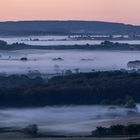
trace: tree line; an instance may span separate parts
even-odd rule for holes
[[[33,79],[27,76],[23,75],[0,76],[0,107],[33,107],[37,106],[56,105],[86,105],[103,104],[110,105],[108,104],[121,105],[125,105],[128,107],[135,106],[134,102],[140,102],[140,74],[136,73],[132,73],[116,71],[111,72],[102,72],[84,73],[74,74],[66,76],[58,76],[51,79],[47,81],[40,77],[37,77]]]

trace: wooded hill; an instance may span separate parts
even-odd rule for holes
[[[41,35],[47,35],[51,34],[56,35],[60,35],[79,34],[109,34],[107,35],[114,34],[140,34],[140,26],[129,25],[120,23],[103,22],[95,21],[20,21],[16,22],[0,22],[0,35]]]

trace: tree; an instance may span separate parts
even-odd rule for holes
[[[131,124],[127,126],[124,131],[127,136],[128,134],[131,138],[133,135],[138,135],[139,131],[136,125],[132,124]]]
[[[75,70],[74,68],[75,73],[78,74],[80,70],[78,69],[80,68],[76,68]]]
[[[54,69],[56,72],[56,74],[59,74],[60,70],[60,69],[59,65],[54,65]]]
[[[72,75],[72,71],[70,70],[66,70],[65,73],[65,75]]]
[[[105,41],[101,43],[101,45],[107,47],[105,46],[110,46],[114,45],[114,43],[109,41]]]
[[[128,96],[126,98],[126,102],[125,107],[128,108],[136,108],[136,104],[132,97]]]
[[[31,125],[30,125],[24,128],[23,131],[25,133],[29,134],[33,136],[36,136],[38,133],[38,126],[35,124]]]
[[[105,136],[106,134],[106,128],[104,127],[97,127],[95,131],[92,132],[92,135],[95,136]]]
[[[0,40],[0,47],[7,46],[7,42],[2,40]]]
[[[19,60],[23,61],[27,61],[29,59],[25,57],[23,57]]]
[[[114,125],[110,127],[110,133],[113,135],[123,135],[124,134],[124,130],[125,126],[121,125]]]

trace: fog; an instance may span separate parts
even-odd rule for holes
[[[101,44],[101,42],[105,41],[103,40],[70,40],[69,41],[68,36],[29,36],[25,37],[0,37],[0,41],[1,40],[7,41],[8,44],[12,44],[17,42],[20,43],[24,43],[30,45],[39,45],[43,46],[64,45],[82,45],[91,44],[89,45]],[[120,40],[119,42],[119,40],[116,42],[123,43],[136,44],[140,44],[140,40]],[[32,41],[35,39],[39,39],[39,41]],[[111,42],[115,42],[117,41],[113,41]],[[33,40],[30,40],[31,39]]]
[[[118,70],[122,68],[128,69],[127,68],[127,64],[129,61],[140,60],[140,51],[102,51],[82,50],[18,50],[16,51],[1,51],[0,54],[0,72],[13,73],[26,73],[31,70],[38,70],[42,73],[46,73],[50,74],[55,73],[58,71],[60,72],[64,70],[68,70],[69,69],[74,71],[74,69],[78,68],[82,72],[89,72],[93,70],[93,69],[98,70]],[[28,61],[22,61],[19,59],[23,57],[27,57]],[[64,60],[54,60],[52,59],[62,58]],[[56,71],[56,67],[57,65],[57,69]]]
[[[73,71],[78,68],[82,72],[89,72],[93,70],[101,71],[108,70],[118,70],[122,68],[127,69],[127,64],[129,61],[140,60],[140,51],[104,51],[82,50],[23,50],[9,51],[0,51],[0,73],[16,74],[19,73],[26,73],[29,71],[37,70],[43,73],[48,74],[52,74],[66,70],[71,70]],[[80,134],[87,135],[98,126],[106,125],[113,120],[123,118],[128,118],[130,112],[136,114],[134,113],[138,113],[137,110],[121,108],[111,108],[108,106],[71,106],[67,107],[66,106],[62,107],[49,107],[30,109],[0,109],[0,127],[15,127],[22,128],[28,125],[33,124],[38,124],[40,132],[46,132],[54,134],[63,135],[78,135]],[[88,44],[100,44],[102,41],[21,41],[29,38],[1,38],[0,39],[5,40],[10,44],[17,42],[23,42],[28,44],[37,45],[59,45]],[[23,57],[27,57],[29,61],[23,61],[19,60]],[[56,39],[64,39],[66,36],[56,36]],[[140,43],[140,41],[131,41],[132,44]],[[53,39],[50,35],[47,39]],[[41,37],[41,39],[46,39],[46,37]],[[61,61],[56,59],[61,58]]]
[[[89,133],[97,127],[95,126],[101,126],[105,123],[112,121],[114,119],[124,118],[128,117],[128,115],[131,110],[131,114],[133,112],[138,113],[137,110],[133,109],[128,109],[116,107],[112,108],[108,106],[72,106],[66,107],[68,106],[59,107],[55,106],[57,107],[48,107],[33,109],[8,109],[0,110],[0,126],[3,127],[15,127],[22,128],[30,124],[37,124],[39,127],[40,132],[47,132],[51,134],[56,134],[61,135],[65,134],[66,135],[85,135],[91,134]]]

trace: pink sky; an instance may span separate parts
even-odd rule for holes
[[[122,22],[126,23],[139,24],[140,26],[140,0],[0,0],[0,21],[15,20],[92,20],[105,21]]]

